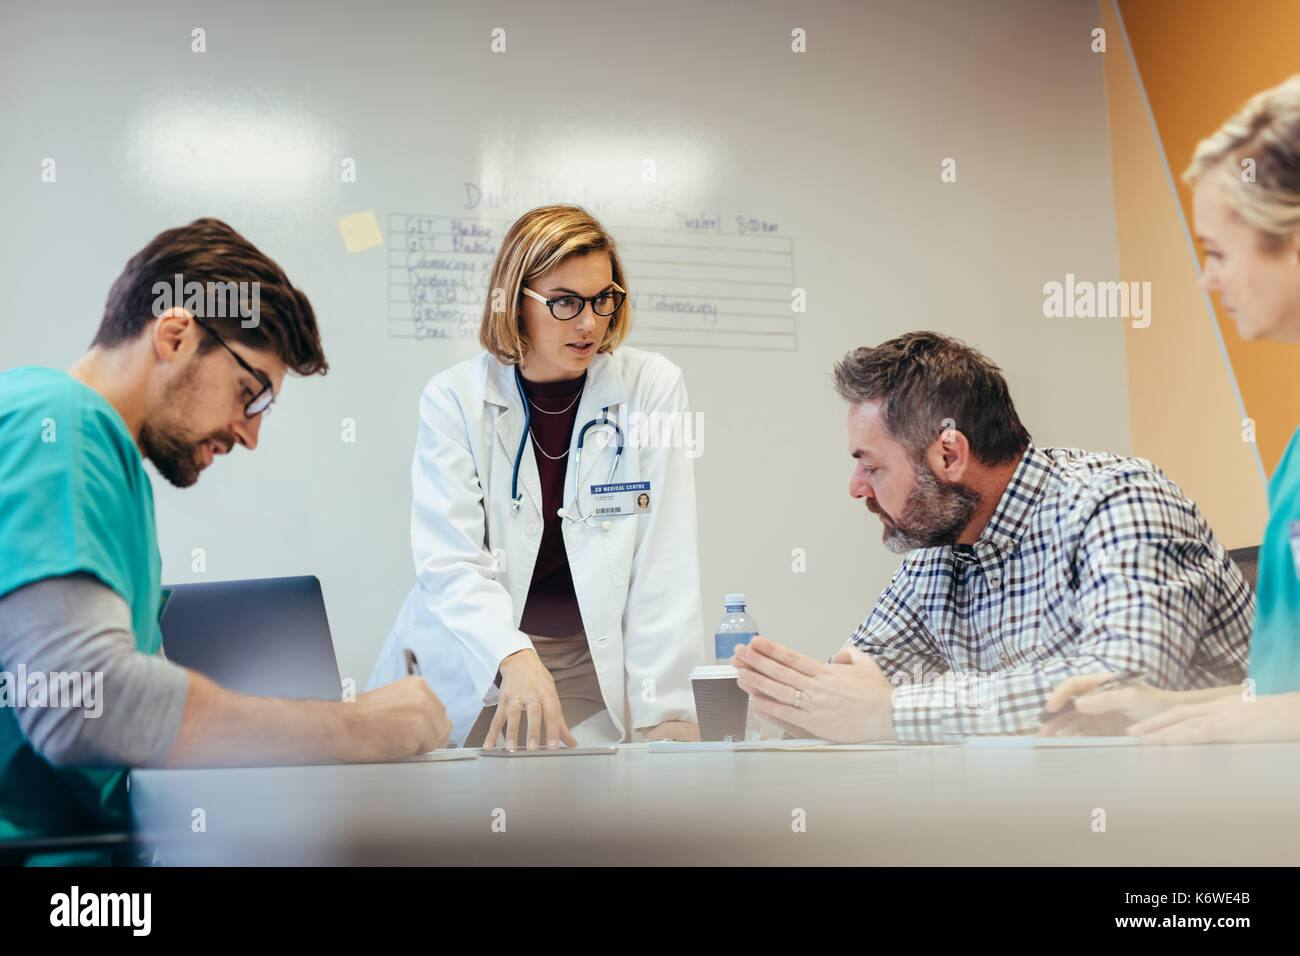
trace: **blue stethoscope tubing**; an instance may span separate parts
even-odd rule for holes
[[[531,416],[529,403],[522,384],[522,377],[518,365],[515,365],[515,375],[517,388],[523,404],[524,414],[524,426],[513,467],[511,495],[513,513],[517,515],[522,507],[522,494],[518,488],[518,479],[521,462],[530,431]],[[585,424],[580,431],[576,448],[575,475],[580,482],[580,465],[583,445],[587,431],[593,427],[608,425],[614,428],[618,443],[606,483],[611,482],[623,453],[624,437],[621,427],[616,421],[608,417],[609,406],[604,406],[601,419],[593,419]],[[581,507],[579,503],[578,511],[581,518]],[[580,488],[577,494],[580,500]]]

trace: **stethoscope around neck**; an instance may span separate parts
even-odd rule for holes
[[[575,498],[577,513],[576,518],[563,509],[559,510],[561,517],[591,525],[593,515],[583,515],[581,508],[581,459],[586,432],[594,427],[610,426],[614,429],[617,440],[617,445],[606,483],[611,483],[624,449],[624,435],[620,425],[608,416],[609,406],[604,406],[600,419],[593,419],[582,426],[577,440],[575,463]],[[517,387],[524,408],[524,425],[518,449],[514,460],[511,491],[511,505],[513,515],[517,516],[522,508],[523,495],[518,486],[519,472],[523,454],[530,432],[531,417],[530,404],[523,387],[520,367],[515,365],[515,376]]]

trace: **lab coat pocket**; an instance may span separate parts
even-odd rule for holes
[[[608,528],[601,528],[597,532],[602,539],[613,586],[625,589],[628,587],[636,541],[637,523],[644,518],[638,515],[610,519]]]

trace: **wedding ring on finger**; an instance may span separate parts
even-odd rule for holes
[[[793,705],[794,709],[799,709],[802,696],[802,690],[796,690],[795,697]]]

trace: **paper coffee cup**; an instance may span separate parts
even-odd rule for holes
[[[738,686],[738,670],[730,665],[704,665],[695,667],[690,674],[701,740],[743,740],[745,736],[749,701],[749,694]]]

